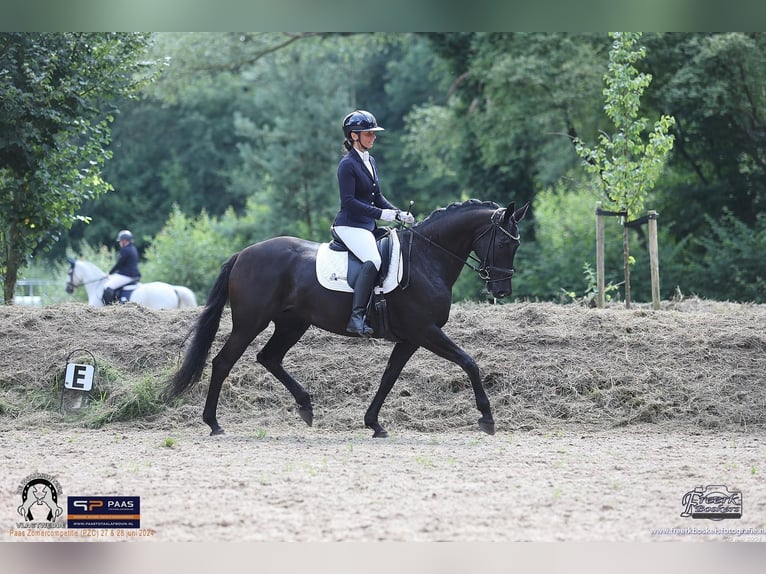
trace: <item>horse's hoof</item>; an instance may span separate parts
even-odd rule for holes
[[[373,438],[388,438],[389,436],[388,432],[384,429],[381,427],[374,430]]]
[[[211,430],[210,436],[213,436],[225,434],[224,429],[220,427]]]
[[[478,424],[480,429],[489,435],[495,435],[495,422],[486,422],[479,418]]]
[[[299,408],[298,413],[302,420],[310,427],[313,425],[313,411],[310,409]]]

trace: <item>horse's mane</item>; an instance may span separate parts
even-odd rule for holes
[[[458,210],[467,209],[472,209],[485,208],[495,210],[500,207],[497,203],[489,201],[483,201],[475,199],[470,199],[463,202],[455,202],[451,203],[445,207],[435,209],[423,220],[415,225],[419,225],[436,222]]]
[[[86,268],[97,271],[102,272],[102,270],[95,264],[89,261],[83,259],[79,259],[78,261],[83,264]]]

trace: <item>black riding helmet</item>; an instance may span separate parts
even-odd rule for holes
[[[384,131],[383,127],[378,126],[375,118],[371,113],[364,110],[356,110],[347,115],[343,121],[343,131],[346,139],[350,138],[350,134],[353,132],[372,131]]]

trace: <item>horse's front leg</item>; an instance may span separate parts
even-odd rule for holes
[[[373,438],[384,438],[388,437],[388,433],[380,424],[378,418],[380,410],[386,398],[405,365],[418,348],[418,345],[405,342],[400,342],[395,345],[386,367],[382,376],[379,388],[370,406],[365,414],[364,421],[366,427],[370,428],[374,431]]]
[[[424,333],[421,345],[437,355],[459,365],[467,374],[471,382],[475,397],[477,407],[481,414],[478,424],[481,430],[490,435],[495,435],[495,423],[491,411],[490,403],[483,386],[479,369],[473,358],[459,347],[437,326],[434,325]]]

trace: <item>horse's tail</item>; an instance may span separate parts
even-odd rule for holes
[[[196,307],[197,305],[196,297],[193,291],[186,287],[177,285],[171,285],[171,286],[175,292],[178,299],[178,308],[191,307]]]
[[[233,266],[239,254],[235,253],[228,261],[223,264],[220,272],[209,294],[205,307],[197,319],[192,330],[192,339],[181,366],[168,383],[163,395],[167,402],[181,394],[200,379],[211,347],[218,329],[223,311],[228,298],[228,291],[229,277]]]

